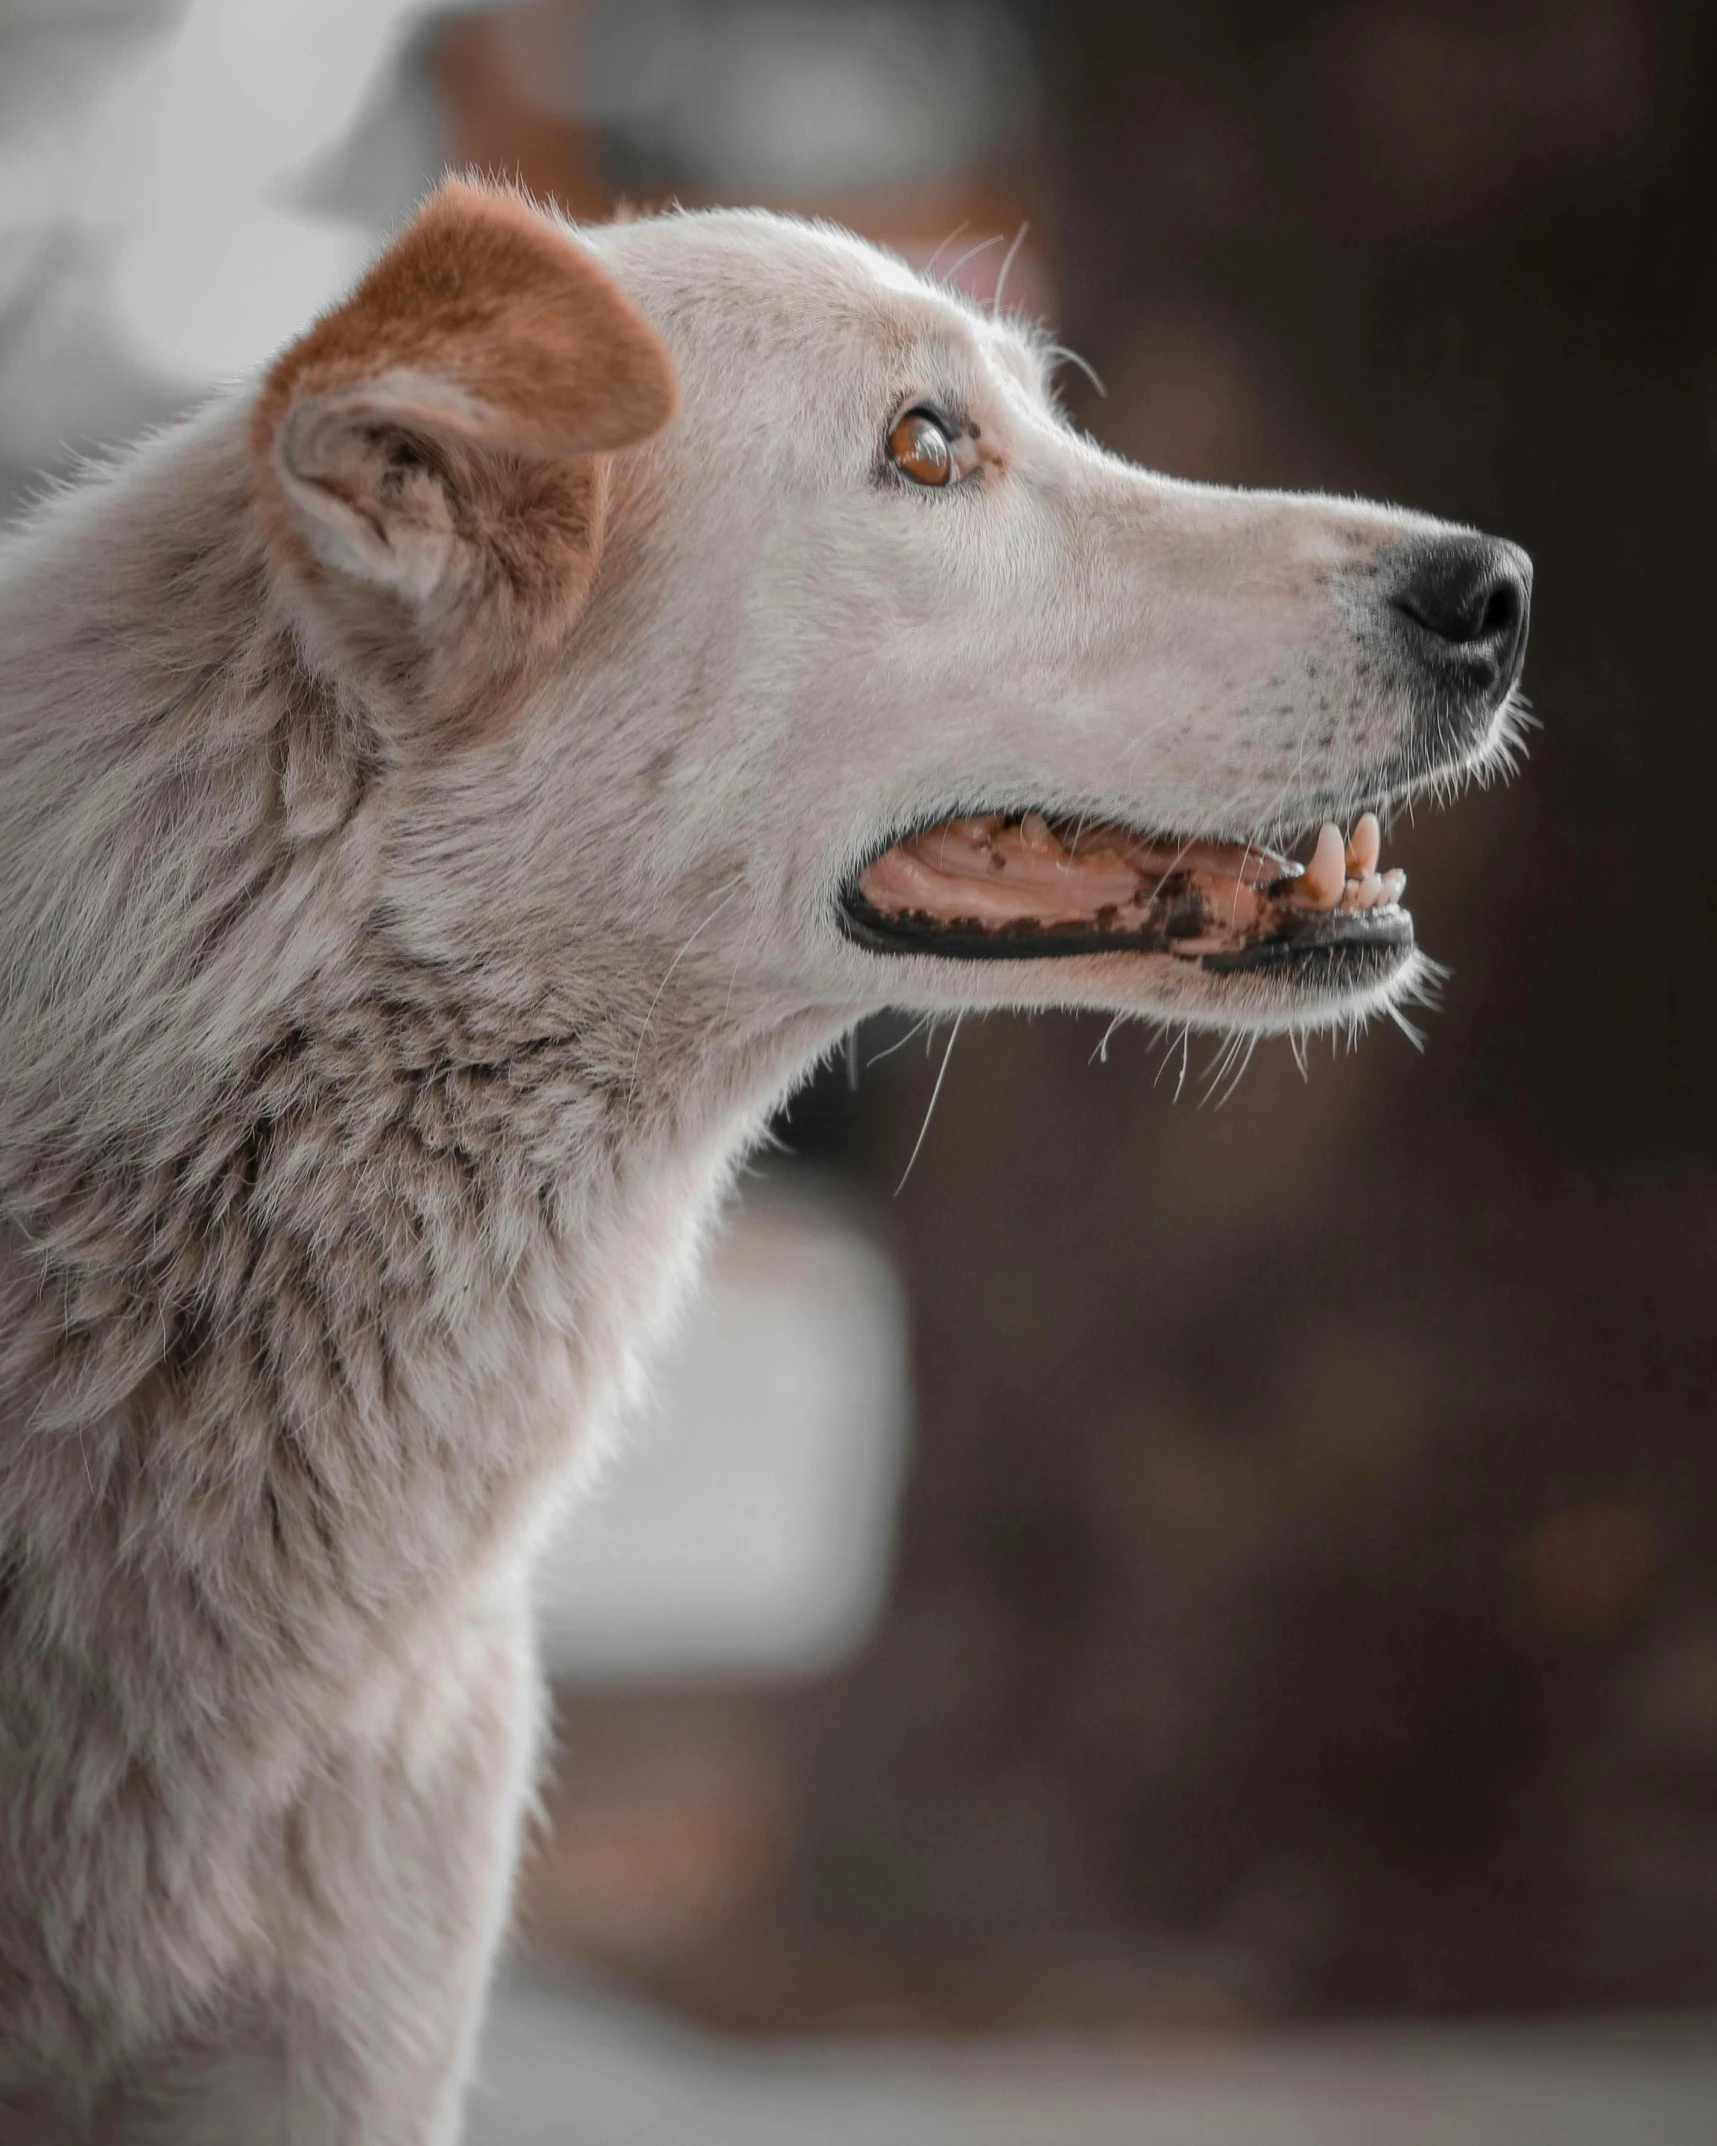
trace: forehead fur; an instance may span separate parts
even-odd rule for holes
[[[758,210],[672,212],[587,233],[605,267],[667,341],[684,373],[765,367],[809,402],[828,398],[831,383],[850,394],[855,370],[874,376],[879,388],[910,387],[915,366],[972,375],[989,362],[1040,400],[1047,390],[1040,342],[1031,328],[1009,318],[994,318],[959,292],[924,279],[896,256],[836,227]]]

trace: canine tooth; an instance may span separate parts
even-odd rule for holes
[[[1404,870],[1397,868],[1381,875],[1381,888],[1380,901],[1382,905],[1392,905],[1398,902],[1405,890],[1407,876]]]
[[[1341,833],[1333,822],[1326,822],[1320,830],[1312,857],[1294,892],[1318,910],[1333,910],[1341,901],[1345,878],[1345,852]]]
[[[1062,847],[1046,819],[1041,813],[1033,811],[1025,814],[1019,824],[1019,838],[1024,847],[1040,855],[1051,855],[1061,853]]]
[[[1367,812],[1357,821],[1346,847],[1345,862],[1349,875],[1361,879],[1375,873],[1380,855],[1381,837],[1380,824],[1376,813]]]

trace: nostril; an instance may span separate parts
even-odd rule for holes
[[[1511,578],[1504,578],[1497,581],[1486,595],[1476,639],[1501,641],[1511,637],[1519,626],[1523,609],[1523,596],[1518,584]]]
[[[1499,670],[1509,670],[1520,651],[1529,602],[1530,570],[1524,555],[1511,546],[1487,538],[1462,536],[1417,543],[1410,548],[1404,573],[1391,600],[1394,607],[1450,649],[1494,663]]]

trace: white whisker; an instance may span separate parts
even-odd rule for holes
[[[932,1016],[925,1015],[906,1030],[897,1040],[874,1053],[866,1062],[867,1069],[876,1065],[883,1059],[901,1049],[930,1024]]]
[[[999,271],[992,299],[991,320],[999,320],[1003,294],[1008,274],[1030,227],[1028,219],[1022,221],[1005,255]]]
[[[1221,1109],[1236,1091],[1250,1066],[1259,1038],[1258,1033],[1254,1031],[1245,1035],[1242,1048],[1238,1051],[1230,1078],[1221,1095],[1216,1100],[1214,1108]]]
[[[1088,378],[1098,394],[1106,399],[1108,390],[1095,368],[1082,356],[1068,346],[1057,343],[1044,346],[1047,354],[1074,365]]]
[[[1126,1012],[1118,1012],[1112,1017],[1088,1063],[1101,1062],[1107,1064],[1107,1054],[1109,1042],[1118,1029],[1126,1022],[1129,1016]]]
[[[970,227],[970,218],[963,218],[938,245],[924,265],[920,273],[928,280],[933,275],[935,264],[945,249],[961,236]]]
[[[924,1143],[947,1072],[964,1014],[955,1017],[947,1048],[935,1081],[921,1128],[903,1174],[895,1189],[894,1197],[898,1198],[909,1178]]]
[[[1191,1029],[1191,1022],[1182,1025],[1178,1039],[1180,1048],[1180,1067],[1171,1100],[1178,1103],[1187,1077]],[[1175,1041],[1171,1036],[1165,1044],[1164,1052],[1153,1086],[1158,1085],[1174,1051]]]
[[[989,247],[1002,242],[1002,235],[997,233],[977,243],[960,256],[939,279],[945,284],[950,284],[963,266]]]

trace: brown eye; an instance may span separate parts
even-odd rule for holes
[[[926,411],[914,410],[901,417],[890,432],[888,444],[890,456],[896,467],[911,480],[924,486],[939,487],[948,484],[953,474],[954,462],[951,442],[943,427]]]

